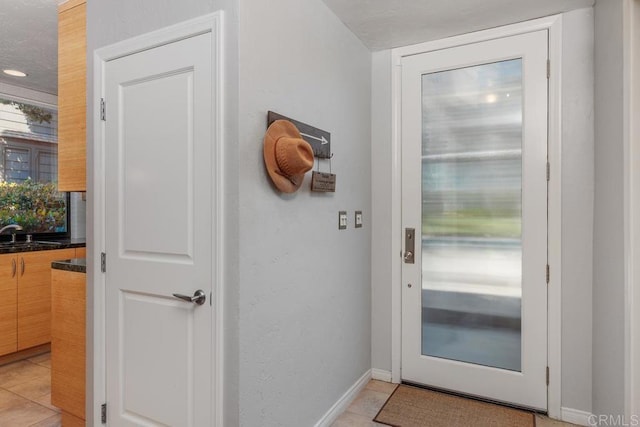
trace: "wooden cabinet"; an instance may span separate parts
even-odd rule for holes
[[[51,273],[52,281],[52,345],[51,355],[52,371],[51,386],[52,404],[60,408],[63,412],[63,425],[74,425],[71,421],[85,418],[85,358],[86,354],[85,343],[86,290],[85,283],[87,274],[76,272],[53,269]],[[84,425],[83,422],[76,425]]]
[[[17,282],[16,275],[17,271],[16,254],[5,254],[0,256],[0,356],[18,351],[17,350]]]
[[[51,342],[51,263],[55,260],[71,258],[75,256],[75,249],[62,249],[45,251],[27,252],[19,254],[18,267],[18,299],[17,303],[18,311],[17,321],[18,339],[18,351],[38,345]]]
[[[69,0],[59,6],[58,13],[58,190],[63,191],[86,191],[86,0]]]
[[[49,343],[51,339],[51,262],[55,260],[71,258],[75,256],[75,248],[0,255],[0,356],[44,344]]]

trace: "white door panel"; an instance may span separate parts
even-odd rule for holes
[[[106,235],[105,246],[108,259],[106,278],[106,371],[109,424],[116,426],[199,426],[212,425],[212,373],[213,365],[211,297],[214,283],[213,258],[215,213],[213,209],[215,163],[213,158],[215,139],[212,83],[215,79],[212,58],[212,33],[206,33],[105,62],[105,97],[106,105],[105,144],[106,196]],[[174,293],[190,296],[197,290],[204,291],[207,303],[200,305],[175,298]]]
[[[193,174],[194,152],[192,131],[194,120],[192,108],[193,100],[193,69],[187,69],[180,72],[154,76],[141,82],[134,82],[122,85],[120,89],[123,140],[135,141],[135,144],[125,144],[121,147],[123,155],[122,174],[127,176],[123,196],[122,249],[125,254],[165,254],[188,259],[193,256]],[[158,197],[158,191],[171,195],[172,203],[168,204],[166,198]],[[157,144],[161,141],[170,142],[160,149]],[[148,212],[154,212],[154,221],[149,221]],[[157,126],[165,122],[170,126]]]
[[[194,360],[192,351],[184,351],[193,348],[194,336],[194,308],[179,301],[161,297],[122,291],[120,295],[120,315],[119,324],[127,330],[122,332],[120,371],[122,400],[123,404],[123,418],[137,425],[145,424],[151,417],[167,425],[180,425],[191,418],[188,412],[194,410],[192,403],[194,386],[193,370]],[[158,405],[160,396],[170,390],[172,405]]]
[[[404,58],[402,64],[402,229],[415,228],[414,264],[402,263],[402,380],[540,409],[546,409],[547,299],[545,272],[547,249],[547,185],[546,176],[547,142],[547,31],[526,34],[430,52]]]

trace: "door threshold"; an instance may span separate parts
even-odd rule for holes
[[[531,412],[536,414],[548,416],[548,412],[522,405],[519,405],[501,401],[465,393],[441,388],[428,385],[402,380],[401,384],[409,386],[432,391],[449,395],[463,398],[496,405],[523,411]]]

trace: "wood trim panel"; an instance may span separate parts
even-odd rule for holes
[[[85,420],[63,410],[61,413],[61,425],[65,427],[85,427],[86,425]]]
[[[20,351],[15,352],[4,356],[0,356],[0,366],[6,365],[14,362],[26,359],[43,354],[50,352],[51,348],[50,343],[45,344]]]
[[[82,3],[63,10],[65,4],[60,6],[58,36],[58,187],[60,191],[86,191],[86,4]]]
[[[86,4],[86,0],[67,0],[59,5],[58,8],[58,13],[64,12],[80,5]]]
[[[17,351],[17,280],[13,270],[17,258],[15,254],[0,255],[0,356],[15,352]]]
[[[51,270],[52,287],[52,377],[51,382],[52,404],[77,417],[85,419],[85,389],[86,373],[85,363],[86,351],[85,344],[86,334],[85,327],[86,305],[86,274],[82,273],[59,270]],[[63,425],[66,425],[63,418]]]
[[[50,342],[51,332],[51,261],[75,257],[75,249],[61,249],[48,251],[26,252],[18,254],[18,263],[17,318],[18,350],[21,350]]]
[[[86,258],[86,248],[84,247],[78,247],[80,248],[76,248],[76,251],[75,258]]]

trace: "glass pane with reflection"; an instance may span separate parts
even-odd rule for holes
[[[68,218],[68,194],[58,192],[57,162],[58,156],[58,115],[54,109],[8,99],[0,98],[0,228],[9,225],[16,225],[22,228],[21,234],[33,234],[36,240],[46,237],[65,237],[69,229]],[[10,239],[9,232],[0,236],[0,243]]]
[[[521,58],[428,74],[422,76],[422,354],[437,357],[517,371],[521,369],[521,268],[522,110],[522,63]]]

